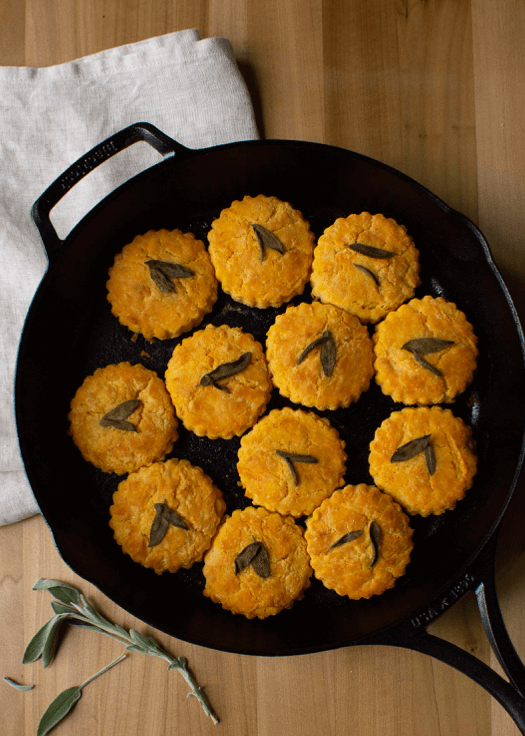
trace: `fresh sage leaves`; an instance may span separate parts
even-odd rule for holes
[[[99,676],[103,674],[124,659],[127,655],[124,653],[108,665],[87,680],[79,686],[73,686],[60,693],[50,704],[43,715],[39,723],[36,736],[44,736],[68,714],[82,695],[82,689],[88,684]]]
[[[286,452],[276,449],[275,452],[278,456],[284,459],[292,475],[293,482],[295,486],[299,485],[299,478],[294,467],[294,463],[303,463],[314,464],[318,463],[318,459],[310,455],[305,455]]]
[[[124,421],[143,403],[138,399],[132,399],[121,403],[105,414],[100,421],[99,424],[104,427],[111,427],[125,431],[137,431],[136,426],[130,422]]]
[[[325,330],[320,337],[317,338],[308,345],[306,347],[301,354],[296,362],[296,366],[300,364],[312,350],[319,346],[320,346],[320,359],[322,368],[325,376],[330,377],[334,369],[336,358],[336,346],[335,341],[330,330]]]
[[[390,460],[391,463],[403,462],[408,460],[420,453],[424,451],[427,470],[431,476],[435,473],[437,464],[435,452],[430,443],[431,435],[428,434],[412,440],[398,448],[392,456]]]
[[[150,271],[150,275],[157,288],[164,293],[169,293],[174,291],[175,287],[173,279],[187,278],[194,275],[194,271],[182,265],[170,262],[158,260],[149,260],[145,262]]]
[[[48,663],[57,646],[59,625],[65,622],[101,633],[124,644],[127,651],[134,651],[161,658],[168,663],[168,669],[176,669],[184,678],[206,714],[218,725],[219,720],[210,705],[202,687],[198,685],[187,665],[187,660],[183,657],[175,657],[161,647],[153,637],[147,637],[132,629],[128,631],[122,627],[109,621],[91,606],[80,592],[74,587],[56,580],[40,579],[32,588],[36,590],[47,590],[56,598],[51,604],[55,615],[33,636],[24,653],[23,663],[33,662],[47,653]],[[80,697],[82,688],[125,657],[123,655],[79,686],[67,689],[55,698],[42,717],[36,736],[44,736],[61,720],[66,716]]]
[[[22,691],[29,691],[33,689],[35,685],[25,685],[18,683],[11,678],[9,677],[3,677],[3,680],[17,690]]]
[[[227,393],[230,393],[229,389],[225,386],[218,383],[219,380],[235,375],[247,367],[251,359],[251,352],[245,352],[235,361],[224,363],[214,369],[203,376],[198,384],[201,386],[207,386],[211,385]]]
[[[272,233],[262,226],[257,224],[252,223],[251,225],[259,245],[261,262],[263,261],[265,256],[265,247],[278,252],[282,255],[284,253],[284,249],[282,244],[278,238]]]

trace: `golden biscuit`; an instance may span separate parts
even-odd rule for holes
[[[287,408],[275,409],[257,423],[254,428],[241,439],[237,467],[245,495],[252,499],[254,503],[270,510],[296,517],[309,514],[328,496],[342,484],[346,466],[345,444],[328,420],[313,413]]]
[[[196,326],[211,309],[217,298],[217,282],[209,256],[203,243],[190,233],[184,233],[176,229],[172,231],[163,229],[138,236],[116,256],[107,281],[108,299],[112,307],[112,311],[121,323],[136,333],[141,333],[147,340],[174,338]]]
[[[276,307],[290,300],[293,296],[302,292],[309,278],[314,246],[314,236],[308,224],[299,211],[292,208],[290,204],[273,197],[260,196],[254,197],[245,196],[242,201],[234,201],[229,208],[223,210],[219,218],[214,221],[208,235],[210,256],[222,288],[237,301],[257,308]]]
[[[404,574],[413,547],[412,532],[408,518],[397,503],[373,486],[361,484],[355,486],[349,485],[335,492],[319,506],[307,520],[305,536],[315,576],[327,587],[354,600],[380,594],[395,585],[396,579]]]
[[[472,326],[455,304],[440,297],[425,296],[422,300],[414,299],[390,314],[376,328],[374,337],[376,380],[385,394],[392,396],[395,402],[423,405],[453,402],[472,380],[478,354],[477,341]]]
[[[242,614],[248,618],[266,618],[292,606],[295,601],[302,598],[306,589],[310,586],[311,568],[302,529],[291,518],[272,513],[262,508],[249,507],[243,510],[237,510],[223,522],[206,556],[203,571],[206,581],[204,595],[234,614]]]
[[[450,410],[435,407],[408,408],[392,413],[378,428],[370,445],[370,472],[377,486],[393,497],[409,514],[427,516],[431,514],[438,515],[455,508],[456,502],[462,499],[471,485],[478,466],[471,429],[459,417],[455,417]]]
[[[113,529],[115,540],[132,559],[147,568],[153,568],[156,573],[175,572],[180,568],[187,568],[203,558],[204,553],[210,546],[226,507],[221,493],[203,471],[186,460],[171,459],[162,463],[154,463],[131,474],[119,484],[118,489],[113,495],[109,525]]]
[[[312,293],[324,303],[330,303],[356,315],[363,323],[375,323],[414,295],[415,288],[419,285],[419,253],[404,226],[380,214],[373,215],[364,212],[339,219],[324,231],[315,250],[311,277]]]
[[[166,385],[178,415],[185,427],[198,435],[215,439],[220,437],[228,439],[241,434],[254,424],[264,411],[273,389],[262,347],[251,335],[236,327],[208,325],[204,330],[199,331],[182,341],[175,349],[167,367],[165,375]]]
[[[356,317],[332,305],[315,302],[311,304],[303,303],[296,307],[289,307],[284,314],[278,316],[267,334],[267,359],[273,382],[281,394],[295,402],[322,410],[345,407],[359,398],[362,392],[368,389],[373,373],[373,345],[367,329]]]
[[[154,372],[142,366],[124,362],[97,369],[93,375],[87,377],[76,393],[71,403],[69,432],[84,458],[102,470],[120,475],[133,471],[152,462],[162,460],[171,450],[178,435],[177,430],[178,422],[163,381]]]

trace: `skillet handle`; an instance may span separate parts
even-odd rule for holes
[[[520,732],[525,735],[525,667],[512,644],[504,623],[496,592],[495,575],[495,560],[500,524],[478,558],[461,580],[448,594],[438,597],[427,607],[419,611],[410,619],[372,636],[365,643],[403,647],[429,655],[451,666],[466,675],[490,693],[512,717]],[[427,632],[426,627],[470,590],[475,591],[482,621],[490,644],[500,663],[509,678],[508,682],[490,667],[476,657],[457,646]]]
[[[131,125],[119,131],[94,147],[74,163],[59,177],[53,182],[34,204],[31,210],[31,216],[39,232],[44,245],[49,255],[59,249],[64,241],[59,238],[50,220],[50,213],[53,208],[74,185],[102,163],[131,145],[139,141],[143,141],[149,144],[154,148],[165,158],[169,158],[175,154],[184,156],[190,150],[166,135],[157,128],[151,124],[142,122]]]

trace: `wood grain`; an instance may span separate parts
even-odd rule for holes
[[[266,137],[311,140],[346,147],[378,159],[415,178],[482,227],[523,315],[525,307],[521,290],[525,281],[523,181],[525,166],[524,128],[525,110],[525,8],[521,0],[248,0],[0,0],[0,65],[46,66],[161,34],[196,26],[203,36],[228,36],[251,94],[261,134]],[[275,734],[388,736],[514,736],[519,732],[507,714],[477,684],[441,663],[410,651],[380,647],[359,647],[285,659],[250,658],[202,649],[151,631],[72,573],[60,558],[45,522],[39,516],[0,529],[0,673],[36,687],[26,694],[0,684],[1,727],[8,736],[34,735],[41,713],[60,690],[79,683],[117,657],[122,648],[110,639],[83,630],[68,631],[56,661],[44,671],[40,663],[21,666],[22,651],[33,634],[50,616],[49,595],[30,590],[37,577],[57,578],[78,586],[113,621],[155,635],[172,653],[186,657],[222,719],[218,730],[202,712],[195,698],[186,698],[187,686],[176,672],[167,673],[165,663],[136,653],[87,687],[79,705],[54,733],[79,736],[169,736],[181,733],[268,736]],[[518,652],[525,656],[524,594],[522,582],[525,576],[524,488],[521,484],[506,521],[500,547],[498,580],[503,612]],[[473,595],[468,595],[433,625],[431,630],[497,668],[482,628]]]

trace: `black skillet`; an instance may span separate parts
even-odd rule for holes
[[[495,591],[493,568],[497,538],[503,515],[517,484],[523,461],[525,418],[524,342],[519,320],[509,294],[493,262],[486,241],[474,225],[416,182],[387,166],[356,153],[326,145],[292,141],[250,141],[190,151],[149,124],[140,123],[118,132],[71,166],[36,202],[32,213],[49,257],[49,267],[30,308],[20,345],[15,388],[16,416],[21,450],[29,482],[62,557],[72,569],[142,621],[177,638],[203,646],[243,654],[285,656],[360,644],[396,645],[427,653],[452,665],[482,685],[504,705],[525,735],[525,672],[505,630]],[[108,526],[108,505],[120,478],[100,472],[85,463],[66,432],[69,402],[84,378],[99,366],[126,360],[142,363],[162,376],[177,339],[150,343],[137,339],[110,314],[104,285],[115,254],[136,235],[150,229],[175,228],[192,232],[205,241],[212,220],[235,199],[262,194],[277,196],[302,211],[317,236],[338,217],[363,211],[378,212],[405,224],[421,253],[422,284],[416,295],[441,295],[457,304],[466,314],[479,338],[479,363],[473,383],[451,408],[472,427],[480,457],[475,484],[455,510],[434,518],[413,517],[415,549],[409,567],[394,589],[367,601],[351,601],[328,590],[315,580],[302,601],[277,616],[260,621],[232,615],[203,596],[202,563],[178,574],[158,576],[123,555]],[[165,159],[127,182],[96,206],[63,241],[58,238],[50,219],[50,211],[70,188],[100,163],[139,140],[148,141]],[[381,421],[399,407],[374,384],[350,409],[324,413],[345,439],[348,456],[346,483],[372,482],[368,467],[368,445]],[[471,589],[476,592],[486,631],[512,685],[470,654],[426,632],[427,625]],[[250,504],[239,488],[235,460],[240,440],[201,440],[183,429],[172,454],[200,465],[223,491],[230,510]],[[221,292],[216,307],[203,323],[239,325],[262,342],[279,309],[250,310]],[[275,392],[268,409],[290,404]],[[311,298],[308,289],[292,303]]]

